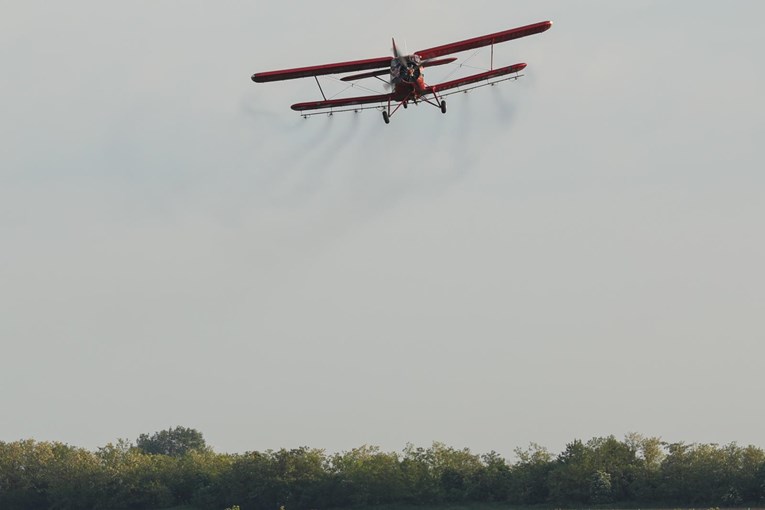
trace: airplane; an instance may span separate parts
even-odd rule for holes
[[[330,115],[335,111],[356,111],[367,108],[382,108],[383,121],[387,124],[400,107],[407,108],[409,103],[424,102],[440,108],[442,113],[446,113],[446,102],[443,97],[450,94],[463,91],[462,87],[485,81],[484,86],[519,77],[518,73],[528,65],[521,63],[493,69],[493,45],[543,32],[552,26],[551,20],[537,23],[418,51],[410,55],[400,54],[393,39],[393,57],[384,57],[256,73],[250,78],[257,83],[261,83],[311,77],[315,79],[323,98],[323,100],[297,103],[290,106],[295,111],[327,110]],[[491,70],[433,85],[427,85],[424,80],[423,68],[448,64],[456,61],[456,57],[440,58],[444,56],[491,45]],[[376,78],[383,81],[380,77],[389,74],[389,80],[385,83],[392,88],[389,93],[334,99],[327,99],[317,77],[358,71],[367,71],[341,78],[345,83],[368,78]],[[359,107],[377,102],[375,107]],[[354,107],[346,110],[333,110],[341,107]],[[442,91],[461,89],[446,94]],[[303,114],[305,118],[316,113]]]

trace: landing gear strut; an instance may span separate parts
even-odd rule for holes
[[[391,100],[389,97],[387,108],[383,109],[382,113],[383,119],[386,124],[390,124],[390,117],[401,107],[407,108],[408,104],[408,101],[411,96],[411,94],[402,100],[398,102],[398,104],[395,108],[391,109]]]

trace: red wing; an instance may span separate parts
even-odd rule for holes
[[[455,88],[493,78],[521,71],[528,65],[524,63],[519,63],[513,65],[473,75],[468,76],[439,84],[428,87],[428,92],[440,92],[444,90]]]
[[[371,71],[369,72],[347,76],[340,78],[341,81],[353,81],[373,77],[382,76],[390,73],[390,69],[383,69],[381,70]]]
[[[440,46],[416,52],[423,59],[429,59],[455,53],[499,43],[543,32],[549,29],[552,25],[551,20],[529,25],[500,32]]]
[[[381,94],[379,95],[353,97],[338,99],[298,103],[291,106],[292,109],[298,111],[312,110],[337,107],[360,105],[374,103],[379,103],[386,102],[392,99],[392,94]]]
[[[282,70],[257,73],[252,75],[252,80],[259,83],[292,79],[364,70],[386,68],[390,67],[391,57],[381,57],[377,58],[337,63]]]
[[[443,65],[451,63],[456,61],[458,59],[455,57],[451,57],[449,58],[438,60],[432,60],[426,61],[422,63],[422,67],[430,67]]]

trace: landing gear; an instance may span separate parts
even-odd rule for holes
[[[446,105],[446,101],[444,100],[443,99],[440,103],[440,108],[442,113],[445,114],[447,110]]]
[[[406,109],[410,100],[417,104],[417,99],[413,91],[407,95],[402,99],[398,99],[394,100],[398,103],[393,109],[392,107],[393,95],[392,93],[388,99],[387,108],[383,107],[382,115],[385,123],[388,124],[390,123],[390,118],[402,107]]]

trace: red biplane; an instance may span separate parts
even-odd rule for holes
[[[409,102],[416,103],[423,101],[441,109],[442,113],[446,113],[446,103],[442,91],[457,89],[461,90],[468,85],[484,82],[483,86],[518,77],[518,73],[526,67],[525,62],[494,69],[493,64],[493,45],[546,31],[551,27],[552,22],[546,21],[419,51],[409,55],[400,55],[393,40],[393,57],[384,57],[252,74],[252,80],[259,83],[309,77],[314,77],[324,100],[299,103],[292,105],[291,109],[302,112],[313,110],[327,110],[331,113],[335,108],[355,107],[345,111],[358,111],[360,105],[377,103],[386,124],[390,122],[390,118],[402,105],[405,109]],[[434,85],[426,85],[422,68],[453,63],[457,58],[438,58],[444,56],[486,46],[492,46],[492,61],[491,70]],[[389,84],[391,88],[390,93],[327,100],[317,76],[354,72],[367,71],[341,78],[342,81],[353,81],[368,78],[378,78],[389,73]]]

